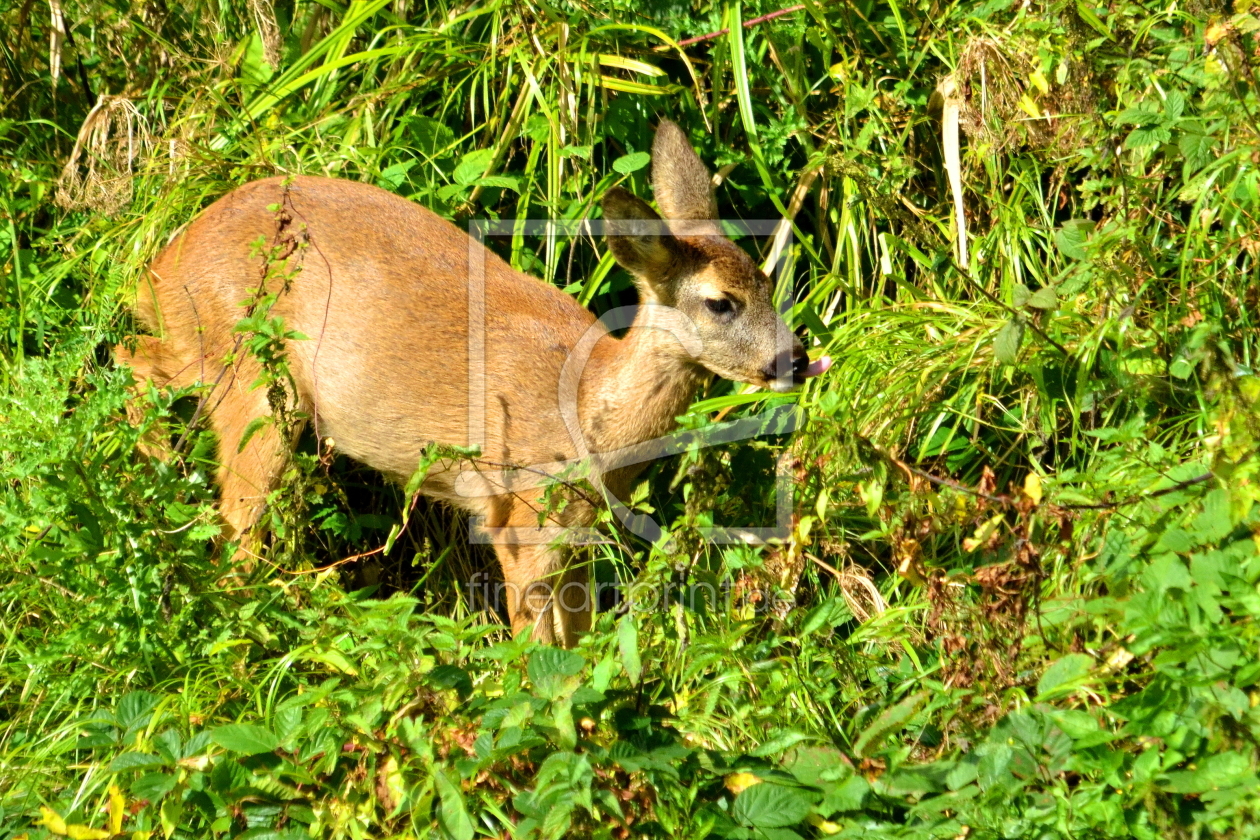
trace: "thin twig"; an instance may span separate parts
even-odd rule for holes
[[[1004,504],[1011,502],[1011,497],[1006,495],[993,495],[965,485],[954,479],[939,477],[905,462],[888,453],[876,448],[875,451],[891,463],[909,474],[922,478],[932,483],[953,489],[991,501]]]
[[[802,10],[806,7],[802,4],[785,8],[750,20],[743,23],[743,28],[748,28],[766,21]],[[684,47],[723,36],[729,33],[729,27],[720,30],[680,41],[677,46]]]
[[[1157,498],[1211,480],[1215,473],[1209,472],[1176,483],[1168,487],[1147,493],[1137,493],[1117,502],[1086,504],[1064,504],[1059,506],[1066,509],[1081,510],[1100,510],[1115,509],[1143,500]]]

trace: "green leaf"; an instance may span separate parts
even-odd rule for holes
[[[518,178],[509,176],[489,176],[477,179],[474,184],[481,187],[495,187],[507,189],[519,193],[520,191]]]
[[[857,774],[853,774],[844,781],[827,789],[818,809],[827,815],[840,811],[854,811],[862,808],[865,797],[870,792],[870,785],[865,778]]]
[[[133,752],[126,752],[116,757],[110,764],[108,772],[112,773],[130,769],[156,767],[166,764],[160,756],[145,753]]]
[[[249,86],[255,87],[264,85],[271,80],[275,72],[275,68],[265,60],[265,52],[261,35],[256,31],[251,34],[246,44],[241,66],[241,79]]]
[[[175,787],[177,780],[173,774],[159,772],[143,775],[130,786],[130,791],[136,799],[146,799],[152,802],[158,802]]]
[[[271,416],[260,416],[252,419],[245,428],[237,445],[237,453],[243,452],[248,443],[256,433],[271,421]]]
[[[1195,363],[1183,357],[1175,360],[1169,368],[1169,373],[1172,377],[1182,380],[1187,379],[1194,371],[1196,367]]]
[[[805,733],[790,729],[780,732],[761,744],[752,751],[752,755],[760,757],[777,755],[784,752],[802,741],[809,740],[813,737]]]
[[[1167,125],[1174,123],[1179,120],[1184,112],[1185,106],[1185,97],[1178,91],[1172,90],[1167,93],[1164,105],[1164,123]]]
[[[1215,142],[1215,138],[1207,134],[1188,130],[1182,132],[1178,141],[1179,150],[1185,159],[1190,172],[1194,172],[1206,165],[1211,160]]]
[[[454,132],[443,123],[430,117],[421,115],[408,115],[401,120],[400,131],[415,149],[427,157],[438,155],[444,157],[448,155],[442,151],[454,142]]]
[[[1024,330],[1024,323],[1019,317],[1014,317],[1000,329],[995,338],[995,356],[998,362],[1004,364],[1016,364]]]
[[[632,685],[637,685],[641,676],[642,666],[639,651],[638,632],[633,613],[623,616],[618,622],[617,635],[619,651],[622,665]]]
[[[1165,126],[1153,126],[1133,129],[1125,140],[1125,148],[1136,150],[1171,142],[1171,131]]]
[[[785,767],[804,785],[819,786],[827,782],[834,782],[851,776],[853,772],[851,765],[840,751],[834,747],[829,746],[806,746],[795,749],[784,759]]]
[[[645,167],[650,162],[650,154],[646,152],[636,152],[619,157],[613,161],[612,168],[617,172],[623,174],[629,174]]]
[[[453,689],[457,691],[461,698],[465,698],[474,690],[471,678],[465,670],[457,666],[445,664],[436,666],[426,675],[429,682],[442,688]]]
[[[1037,688],[1037,701],[1046,699],[1048,695],[1059,695],[1075,689],[1089,673],[1094,663],[1093,658],[1086,654],[1075,653],[1065,655],[1050,665],[1039,680]]]
[[[1105,22],[1082,0],[1077,0],[1076,6],[1078,13],[1083,21],[1093,28],[1102,35],[1113,40],[1112,32]]]
[[[871,755],[872,749],[880,745],[887,736],[900,729],[915,712],[928,696],[927,692],[921,691],[913,694],[881,713],[879,717],[864,730],[854,745],[854,752],[860,756]]]
[[[252,724],[232,724],[214,729],[210,734],[211,740],[226,750],[243,755],[252,755],[273,752],[279,744],[279,738],[268,729]]]
[[[1025,284],[1021,283],[1017,283],[1014,287],[1012,295],[1012,306],[1015,308],[1021,308],[1025,306],[1031,297],[1031,292]]]
[[[1162,122],[1160,114],[1145,107],[1132,107],[1124,110],[1115,118],[1115,125],[1131,125],[1146,126],[1157,125]]]
[[[464,155],[452,174],[454,181],[461,186],[469,186],[484,176],[494,156],[493,149],[487,148],[476,150]]]
[[[731,813],[732,817],[741,824],[758,828],[775,828],[795,825],[804,820],[810,811],[810,803],[796,790],[763,781],[746,789],[735,798]]]
[[[440,801],[439,820],[446,831],[456,840],[473,840],[474,828],[465,804],[462,792],[443,770],[434,767],[433,777]]]
[[[1217,542],[1224,539],[1233,529],[1233,523],[1230,512],[1230,492],[1223,488],[1216,488],[1206,495],[1202,512],[1196,517],[1195,528],[1202,542]]]
[[[577,741],[577,737],[572,712],[572,702],[568,699],[554,701],[552,712],[552,723],[556,731],[556,744],[565,750],[571,750],[575,748]]]
[[[1055,235],[1056,246],[1063,255],[1073,260],[1083,260],[1088,256],[1085,246],[1087,240],[1094,227],[1094,223],[1088,220],[1078,219],[1066,221]]]
[[[581,672],[586,660],[577,653],[554,647],[542,647],[534,652],[529,661],[527,669],[530,680],[537,684],[553,678],[574,676]]]
[[[1058,304],[1058,299],[1054,287],[1050,286],[1046,286],[1031,294],[1027,302],[1028,306],[1036,309],[1047,310],[1053,310],[1057,308]]]

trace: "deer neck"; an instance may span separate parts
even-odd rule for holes
[[[676,418],[687,411],[697,387],[708,375],[693,359],[699,352],[699,344],[689,321],[673,308],[645,303],[638,308],[627,334],[619,339],[606,335],[597,341],[583,377],[579,398],[579,413],[588,451],[592,453],[610,453],[650,441],[668,433],[676,427]],[[636,474],[647,464],[640,462],[635,469],[629,468],[618,472]]]

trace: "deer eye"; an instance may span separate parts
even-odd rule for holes
[[[728,299],[722,297],[717,299],[705,299],[705,306],[713,313],[717,315],[725,315],[733,312],[733,303]]]

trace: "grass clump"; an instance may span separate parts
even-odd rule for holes
[[[1260,819],[1260,708],[1256,333],[1260,205],[1256,17],[1250,6],[987,2],[825,6],[589,3],[192,3],[134,9],[64,0],[39,15],[27,4],[0,4],[3,38],[0,224],[0,837],[818,837],[1255,837]],[[214,544],[213,442],[195,421],[196,393],[147,393],[127,418],[128,377],[108,354],[133,328],[125,304],[146,263],[194,212],[237,184],[274,173],[332,174],[377,183],[456,219],[585,218],[614,183],[644,194],[652,125],[662,115],[677,120],[720,174],[723,216],[791,221],[782,288],[794,318],[837,363],[825,378],[786,398],[715,382],[682,421],[691,428],[791,405],[799,431],[721,449],[697,449],[657,466],[632,502],[674,537],[647,547],[606,526],[610,544],[589,549],[598,580],[636,584],[637,599],[603,612],[577,650],[543,649],[509,637],[470,582],[489,570],[456,521],[303,441],[287,489],[271,501],[274,541],[249,575],[226,577]],[[490,246],[602,312],[632,294],[630,282],[586,236],[540,238],[522,228]],[[770,547],[710,546],[702,530],[767,518],[777,475],[792,480],[791,536]],[[165,433],[182,442],[169,464],[141,455],[143,443]],[[771,243],[741,239],[764,257]]]

